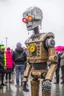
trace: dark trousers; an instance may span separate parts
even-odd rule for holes
[[[5,70],[1,69],[0,70],[1,75],[1,79],[2,85],[4,82],[4,78]]]
[[[4,73],[2,73],[1,81],[3,85],[4,82]]]
[[[59,83],[59,74],[60,66],[58,66],[55,73],[56,75],[56,82]]]
[[[62,80],[64,83],[64,66],[61,66],[61,68]]]
[[[8,80],[8,74],[9,76],[9,80],[11,80],[11,73],[6,73],[6,80]]]
[[[9,75],[9,82],[11,80],[12,70],[13,69],[8,69],[7,67],[6,78],[7,81],[8,77]]]

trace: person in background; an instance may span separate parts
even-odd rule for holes
[[[59,77],[60,65],[60,59],[61,61],[60,57],[61,53],[57,52],[56,52],[58,59],[57,64],[57,68],[55,73],[56,75],[56,79],[55,77],[56,81],[56,82],[53,83],[55,84],[59,84]]]
[[[60,63],[62,75],[62,80],[61,84],[64,84],[64,49],[63,47],[62,53],[60,57],[61,59]]]
[[[2,63],[0,61],[0,80],[2,77],[2,73],[5,73],[4,67]],[[1,84],[0,87],[1,90],[3,88]]]
[[[0,55],[0,62],[6,71],[6,61],[5,63],[6,59],[5,50],[5,46],[1,46]],[[6,84],[4,84],[4,77],[5,71],[3,71],[5,70],[1,71],[2,76],[1,77],[1,84],[2,86],[6,86]]]
[[[23,85],[23,89],[27,92],[29,91],[27,88],[25,83],[23,84],[23,79],[25,67],[25,62],[27,59],[27,57],[25,51],[24,51],[20,42],[19,41],[16,45],[16,48],[14,52],[13,53],[13,61],[15,62],[16,76],[16,87],[19,87],[19,76],[20,74],[18,73],[21,73],[21,87]]]
[[[2,73],[4,73],[4,67],[2,63],[0,61],[0,80],[2,77]],[[0,84],[0,89],[2,89],[3,88]],[[1,45],[0,47],[0,53],[1,51]]]
[[[11,77],[12,75],[13,64],[12,55],[11,48],[9,47],[7,47],[6,52],[6,84],[8,81],[8,74],[9,76],[9,83],[12,83]]]

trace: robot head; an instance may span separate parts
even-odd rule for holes
[[[23,14],[23,19],[22,20],[25,24],[26,22],[27,29],[28,31],[32,30],[41,24],[43,16],[42,10],[40,8],[36,7],[32,7],[28,8]]]

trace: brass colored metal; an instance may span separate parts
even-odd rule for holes
[[[51,56],[55,56],[56,54],[55,48],[49,48],[48,51],[48,55]]]
[[[40,59],[32,58],[34,59],[31,58],[27,60],[29,61],[28,62],[32,63],[33,65],[33,63],[37,64],[38,63],[47,62],[47,60],[45,58],[44,60]]]
[[[49,56],[49,61],[51,62],[55,61],[55,56]]]
[[[28,78],[25,78],[24,76],[23,82],[28,82]]]
[[[49,58],[47,59],[51,62],[55,62],[55,58],[56,54],[55,48],[49,48],[48,51]]]
[[[41,51],[40,49],[41,53],[41,59],[46,60],[48,60],[48,53],[44,47],[44,43],[42,41],[41,44]]]
[[[50,33],[42,34],[40,35],[40,37],[39,37],[40,39],[36,39],[35,37],[34,40],[30,41],[30,43],[27,41],[26,45],[29,51],[29,47],[32,44],[36,46],[36,52],[35,53],[36,55],[34,57],[31,52],[28,52],[28,57],[27,57],[27,60],[29,63],[41,63],[41,62],[47,62],[48,61],[48,56],[53,56],[53,53],[55,53],[54,48],[50,48],[48,49],[48,53],[44,47],[44,44],[43,42],[47,37],[53,37],[54,38],[54,34],[50,34]],[[53,51],[53,52],[52,51]],[[52,53],[51,53],[52,52]],[[49,54],[48,54],[49,53]]]
[[[39,96],[39,84],[40,84],[39,80],[37,81],[31,81],[31,96]]]
[[[35,42],[41,42],[42,41],[43,42],[46,38],[50,37],[55,38],[55,36],[52,32],[51,34],[49,33],[43,33],[45,34],[41,34],[39,38],[38,40],[38,38],[34,38],[34,40],[30,39],[29,41],[29,37],[26,41],[26,46],[28,43],[28,45]]]
[[[32,66],[28,64],[24,73],[24,77],[28,77],[31,70]]]
[[[54,73],[56,69],[56,65],[54,64],[52,64],[49,69],[48,71],[45,79],[48,80],[52,80]]]
[[[29,20],[26,22],[28,31],[31,30],[33,30],[34,34],[31,35],[25,42],[26,46],[28,50],[27,62],[32,65],[28,65],[25,71],[24,76],[24,80],[22,81],[26,82],[29,80],[27,79],[29,75],[30,71],[32,72],[31,73],[33,73],[30,75],[34,78],[33,79],[31,82],[31,96],[39,96],[39,85],[40,81],[37,79],[42,78],[46,81],[46,80],[50,81],[48,80],[52,81],[53,75],[55,71],[56,67],[57,66],[53,63],[55,62],[56,64],[56,57],[55,57],[56,55],[55,48],[51,48],[54,47],[55,43],[54,40],[55,36],[54,33],[50,32],[46,33],[39,33],[39,28],[38,28],[42,21],[42,18],[43,16],[41,11],[42,10],[37,7],[31,8],[33,7],[29,8],[29,11],[28,9],[23,13],[23,17],[26,18],[26,16],[29,16],[30,14],[34,17],[36,18],[34,19],[30,22],[29,21]],[[42,89],[42,96],[51,96],[51,92],[43,92],[47,90],[45,90],[43,91]],[[51,62],[51,65],[49,69],[47,71],[47,62]],[[35,68],[33,70],[31,71],[31,67]],[[42,83],[42,85],[44,84],[44,80]],[[45,82],[46,84],[44,85],[48,84]],[[48,90],[51,91],[51,90],[52,89]],[[45,87],[47,86],[43,86]],[[45,74],[42,74],[43,73]]]
[[[46,38],[50,37],[55,38],[54,34],[52,33],[53,34],[49,33],[45,33],[47,34],[42,34],[40,37],[40,41],[44,41]]]
[[[44,70],[34,70],[30,73],[32,73],[33,76],[34,74],[34,77],[41,78],[41,74],[45,72],[47,73],[48,70],[46,69],[42,69]]]
[[[27,57],[27,61],[30,63],[36,63],[47,62],[48,60],[48,52],[45,50],[43,42],[35,43],[37,42],[33,43],[32,44],[36,45],[37,49],[36,52],[36,56],[32,56],[32,53],[29,52],[29,56]],[[30,45],[29,44],[29,46],[30,46]]]
[[[50,61],[51,63],[56,62],[55,59],[56,53],[55,48],[48,48],[48,50],[45,49],[43,41],[47,38],[49,37],[53,37],[54,39],[54,35],[52,34],[42,34],[40,37],[40,39],[36,40],[36,37],[33,41],[32,39],[32,42],[28,43],[28,40],[26,44],[28,49],[30,45],[30,44],[34,44],[36,47],[36,51],[34,56],[33,53],[29,52],[28,54],[27,61],[30,63],[35,64],[39,63],[39,64]],[[51,64],[50,68],[47,70],[48,69],[36,70],[32,70],[32,74],[35,78],[38,77],[36,78],[41,78],[41,74],[44,72],[48,73],[47,74],[45,78],[45,81],[48,80],[52,81],[53,75],[56,69],[56,65],[55,64]],[[39,83],[36,81],[31,81],[31,96],[39,96]],[[44,92],[42,89],[42,96],[51,96],[51,92]],[[31,67],[28,67],[26,71],[25,72],[24,76],[26,77],[27,76],[28,77],[30,71]],[[44,81],[41,83],[44,84]],[[27,71],[28,69],[29,71]]]

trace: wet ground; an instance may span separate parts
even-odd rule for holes
[[[29,92],[23,92],[22,87],[17,88],[15,87],[15,76],[13,76],[14,77],[13,79],[14,79],[14,83],[10,84],[8,82],[6,86],[3,87],[3,89],[0,89],[0,96],[31,96],[30,93],[31,90],[30,90],[30,82],[28,82],[28,87],[30,91]],[[64,96],[64,85],[61,85],[61,83],[58,84],[54,84],[55,79],[54,78],[52,83],[52,96]],[[41,90],[40,90],[40,96],[42,96],[42,94],[41,94]],[[60,81],[61,82],[61,80]],[[40,88],[41,89],[41,88]]]

